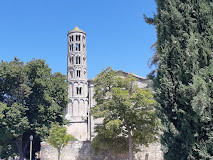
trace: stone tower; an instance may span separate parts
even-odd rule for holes
[[[88,94],[87,71],[87,65],[86,42],[86,33],[80,29],[76,26],[72,31],[68,31],[67,38],[68,51],[67,60],[67,66],[68,88],[68,96],[69,100],[67,109],[66,114],[66,118],[71,123],[67,126],[68,128],[68,133],[73,135],[76,139],[80,141],[84,141],[88,139],[88,125],[87,121],[88,99]]]
[[[62,156],[64,160],[76,159],[81,160],[98,159],[110,159],[111,155],[107,158],[107,154],[94,155],[91,149],[91,144],[90,142],[96,135],[94,128],[102,123],[103,118],[95,119],[90,113],[90,109],[96,105],[96,103],[93,97],[94,95],[94,79],[87,80],[87,65],[86,42],[86,33],[84,32],[76,26],[72,31],[68,31],[67,38],[67,47],[68,51],[67,58],[67,66],[68,88],[68,95],[69,101],[65,116],[69,123],[67,126],[67,130],[69,134],[71,134],[78,140],[68,144],[64,149]],[[154,144],[150,144],[150,147],[140,146],[141,151],[134,155],[136,160],[147,159],[163,160],[163,155],[160,149],[160,143],[156,143]],[[41,142],[41,160],[56,160],[57,152],[55,148],[50,145],[46,142]],[[137,79],[136,83],[138,87],[142,88],[146,87],[149,81],[148,79],[136,75],[132,75]],[[116,72],[122,77],[126,77],[130,74],[120,70]],[[122,154],[120,160],[127,160],[127,154]]]

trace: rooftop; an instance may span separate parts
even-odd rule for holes
[[[75,32],[80,32],[85,33],[83,30],[79,29],[77,25],[76,26],[73,30],[69,31],[68,32],[68,33]]]

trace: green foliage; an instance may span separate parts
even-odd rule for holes
[[[67,103],[67,88],[66,77],[60,73],[51,74],[51,70],[45,62],[44,60],[37,60],[33,59],[25,65],[16,58],[15,57],[14,61],[8,62],[1,61],[0,66],[0,136],[0,142],[10,144],[9,142],[15,141],[19,151],[21,158],[23,158],[25,152],[28,146],[29,141],[29,137],[32,133],[36,137],[41,137],[37,140],[39,141],[47,136],[52,122],[63,122],[64,111]]]
[[[157,67],[159,62],[159,57],[160,59],[159,55],[160,56],[158,51],[156,50],[157,42],[156,42],[151,46],[152,47],[150,48],[154,50],[154,54],[153,57],[152,57],[148,60],[148,64],[150,68],[153,66]],[[143,17],[146,23],[150,24],[148,25],[152,25],[156,26],[157,22],[157,15],[155,15],[154,13],[153,18],[151,18],[147,17],[144,13]],[[156,74],[156,70],[152,70],[148,75],[148,77],[150,80],[154,80],[152,79],[154,78]]]
[[[105,153],[109,155],[113,155],[115,156],[120,153],[122,153],[126,151],[128,151],[128,138],[120,135],[118,134],[121,133],[121,128],[120,130],[118,126],[117,128],[117,124],[115,128],[114,127],[108,128],[103,125],[101,125],[96,127],[97,136],[93,139],[92,144],[93,150],[94,148],[95,153],[99,153],[101,152]]]
[[[47,142],[53,146],[53,147],[57,149],[58,153],[58,158],[60,159],[61,152],[63,148],[67,145],[69,141],[74,140],[74,137],[71,135],[67,135],[67,128],[59,125],[59,123],[57,123],[51,127],[49,136],[47,140]]]
[[[15,145],[16,145],[14,141],[9,143],[7,142],[9,141],[5,141],[3,142],[5,143],[1,143],[0,146],[0,158],[5,159],[3,158],[8,158],[10,156],[16,156],[18,152],[18,151]]]
[[[110,68],[108,68],[103,71],[96,77],[94,81],[95,85],[95,91],[94,98],[98,104],[92,109],[92,115],[96,118],[103,118],[103,123],[95,128],[98,135],[94,139],[92,143],[95,150],[99,152],[103,151],[109,153],[124,152],[128,150],[129,140],[128,138],[131,136],[133,143],[129,145],[135,149],[140,144],[148,145],[150,143],[155,141],[158,133],[158,126],[159,122],[156,116],[154,109],[154,105],[156,105],[156,102],[153,97],[152,92],[148,89],[144,89],[138,88],[135,84],[135,79],[131,74],[127,77],[122,77],[118,75],[115,71]]]
[[[157,71],[157,76],[154,80],[154,86],[156,93],[155,97],[159,105],[159,116],[164,127],[163,134],[161,140],[164,152],[164,157],[166,160],[207,159],[212,159],[213,155],[213,120],[212,116],[213,110],[213,74],[212,70],[213,66],[213,57],[212,53],[213,49],[213,2],[209,0],[196,1],[178,0],[156,0],[157,4],[157,21],[156,26],[158,39],[156,44],[156,48],[159,55],[159,67]]]

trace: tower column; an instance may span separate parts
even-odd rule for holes
[[[68,43],[67,68],[67,73],[69,89],[68,90],[68,94],[69,102],[67,111],[66,115],[66,119],[70,122],[68,126],[68,133],[73,135],[76,139],[80,141],[84,141],[88,139],[88,124],[87,117],[88,99],[87,95],[88,89],[87,76],[86,43],[86,33],[80,29],[76,26],[72,31],[68,31],[67,37]]]

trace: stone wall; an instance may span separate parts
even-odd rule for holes
[[[116,157],[111,156],[103,154],[95,155],[91,148],[91,142],[89,141],[84,141],[82,142],[78,141],[77,141],[69,143],[63,150],[62,153],[62,160],[128,160],[128,153],[119,155]],[[135,154],[134,160],[163,160],[162,152],[161,152],[160,148],[160,144],[157,143],[155,144],[150,145],[150,147],[146,147],[142,146],[141,148],[141,152]],[[57,150],[47,143],[46,142],[42,142],[41,145],[41,160],[57,160]]]
[[[161,146],[160,143],[153,143],[155,144],[151,144],[149,147],[141,146],[141,151],[135,154],[135,160],[163,160],[163,154],[161,150]]]

